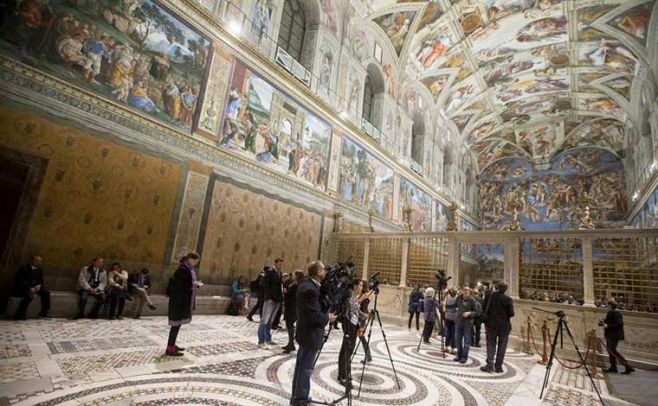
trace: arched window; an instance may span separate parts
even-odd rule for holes
[[[304,9],[301,5],[299,0],[286,0],[284,2],[277,44],[282,48],[290,55],[298,61],[302,61],[302,51],[304,47],[304,41],[306,33],[306,17]]]
[[[421,113],[415,112],[413,118],[413,122],[412,131],[411,158],[418,163],[422,165],[423,164],[425,129],[425,123]]]
[[[364,88],[363,109],[362,113],[364,119],[371,123],[372,123],[372,118],[374,95],[374,91],[372,85],[369,74],[365,80]]]

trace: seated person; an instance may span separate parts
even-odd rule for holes
[[[239,276],[236,280],[234,280],[231,286],[231,296],[230,294],[231,301],[230,305],[232,310],[228,313],[232,313],[237,316],[245,306],[245,293],[244,280],[243,276]]]
[[[84,313],[88,298],[91,296],[95,301],[94,307],[89,314],[89,318],[98,318],[100,309],[105,300],[105,289],[107,282],[106,272],[103,268],[104,261],[103,258],[95,257],[88,266],[83,267],[79,273],[78,282],[79,306],[79,310],[78,315],[74,318],[78,319],[84,317]]]
[[[118,319],[122,319],[122,315],[125,305],[126,300],[132,300],[132,297],[129,296],[127,287],[128,283],[128,275],[127,271],[123,269],[120,263],[116,262],[111,265],[111,269],[108,276],[106,293],[109,297],[109,313],[108,318],[111,320]]]
[[[148,294],[148,290],[151,286],[149,274],[149,269],[143,268],[138,272],[132,272],[128,278],[128,288],[131,295],[138,298],[139,302],[137,313],[133,318],[138,319],[141,317],[141,312],[146,302],[151,310],[156,310],[157,307],[151,302]]]
[[[38,317],[48,317],[48,313],[50,309],[50,292],[44,287],[43,270],[41,267],[42,261],[41,256],[33,255],[29,264],[20,267],[16,273],[12,290],[12,296],[22,298],[14,316],[15,320],[25,320],[27,308],[32,301],[35,295],[39,296],[41,300],[41,310]]]

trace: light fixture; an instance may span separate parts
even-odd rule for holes
[[[229,22],[228,27],[230,32],[235,35],[240,35],[242,28],[241,24],[237,21],[235,20],[233,20]]]
[[[635,201],[637,200],[639,196],[638,192],[635,192],[632,197],[632,200]]]
[[[653,162],[649,168],[650,172],[652,172],[656,171],[657,168],[658,170],[658,162],[654,161]]]

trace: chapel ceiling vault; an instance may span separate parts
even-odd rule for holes
[[[455,124],[462,139],[478,154],[480,171],[497,159],[512,156],[525,158],[536,164],[547,163],[560,152],[579,146],[601,146],[621,157],[624,146],[624,128],[639,120],[632,107],[638,103],[634,82],[638,75],[649,77],[653,87],[656,75],[655,56],[657,45],[656,0],[634,0],[622,2],[541,0],[445,0],[434,2],[379,0],[363,0],[366,4],[364,19],[377,25],[393,50],[398,57],[401,82],[407,88],[422,86],[431,94],[435,110],[441,110]]]

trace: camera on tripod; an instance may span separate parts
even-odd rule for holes
[[[437,269],[434,276],[437,281],[437,287],[439,291],[441,291],[447,288],[447,285],[448,281],[452,278],[451,276],[447,277],[446,278],[445,271],[446,270],[441,269]]]
[[[375,294],[379,294],[380,290],[379,289],[380,282],[378,278],[379,274],[379,272],[377,272],[371,276],[367,281],[367,285],[369,290],[374,291]]]
[[[348,304],[348,300],[351,294],[349,287],[353,280],[356,274],[356,268],[350,257],[348,261],[331,266],[326,266],[326,270],[325,277],[321,285],[322,303],[323,311],[335,312],[338,319],[342,319]]]

